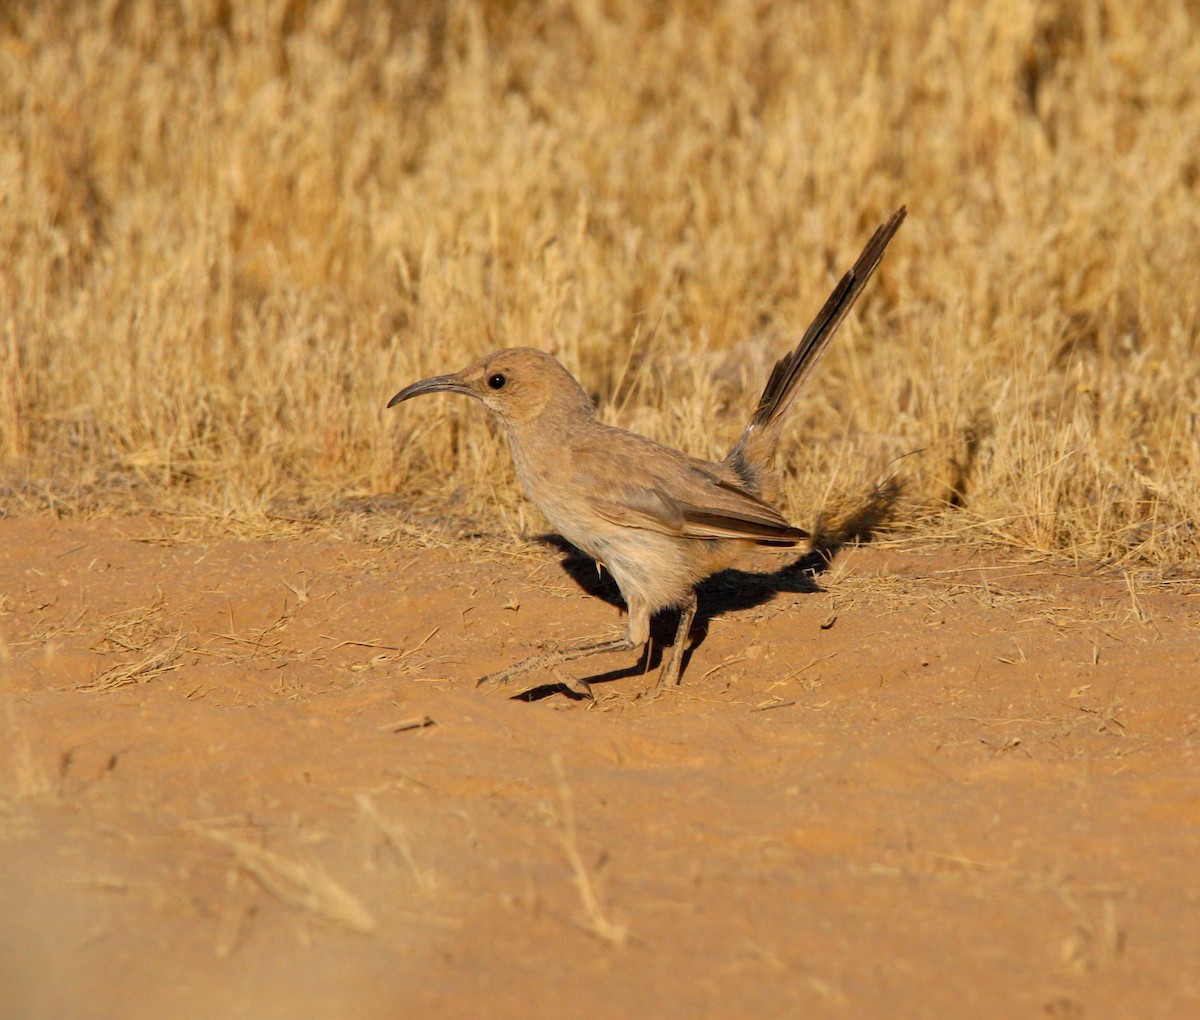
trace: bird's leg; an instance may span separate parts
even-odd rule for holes
[[[697,598],[694,591],[689,591],[688,598],[680,607],[680,615],[676,635],[668,658],[661,671],[658,684],[659,688],[678,684],[682,665],[682,660],[692,624],[697,610]]]

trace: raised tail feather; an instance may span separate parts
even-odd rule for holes
[[[889,243],[905,219],[907,208],[902,206],[875,233],[852,268],[843,276],[795,349],[777,362],[759,400],[757,407],[738,442],[726,460],[750,486],[760,487],[759,475],[769,467],[777,444],[781,425],[807,379],[843,320],[879,264]]]

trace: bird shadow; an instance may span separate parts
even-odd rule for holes
[[[769,572],[727,568],[715,573],[697,586],[698,609],[690,634],[691,640],[682,660],[681,673],[686,670],[692,656],[706,638],[712,620],[726,614],[748,610],[768,603],[781,593],[814,594],[823,591],[817,581],[846,547],[869,542],[893,518],[903,490],[900,482],[894,477],[876,485],[834,520],[818,519],[809,551]],[[613,576],[559,534],[536,535],[535,541],[560,553],[562,570],[586,593],[621,609],[626,605]],[[586,678],[589,686],[648,673],[660,666],[663,649],[674,643],[678,617],[672,610],[656,614],[651,623],[651,639],[635,664]],[[556,681],[515,694],[514,699],[534,701],[565,691],[574,700],[587,700],[589,695],[572,691]]]

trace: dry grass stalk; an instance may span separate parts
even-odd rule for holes
[[[380,831],[407,866],[419,890],[425,893],[433,892],[437,886],[438,882],[436,873],[418,864],[412,850],[411,842],[404,827],[383,817],[371,797],[363,792],[355,795],[355,801],[360,810]]]
[[[561,757],[556,754],[551,758],[557,781],[561,815],[559,822],[559,837],[572,870],[574,880],[582,901],[587,930],[603,941],[617,947],[623,946],[628,938],[628,930],[625,925],[612,919],[608,912],[583,860],[578,844],[573,799],[565,774]]]
[[[226,874],[227,899],[221,910],[214,939],[214,954],[221,959],[229,959],[238,945],[245,922],[252,914],[252,908],[246,896],[241,890],[241,873],[237,867],[230,867]]]
[[[1098,918],[1083,907],[1070,888],[1065,883],[1057,890],[1064,905],[1072,916],[1075,926],[1074,931],[1064,939],[1061,949],[1064,964],[1074,973],[1109,970],[1118,964],[1124,953],[1125,933],[1120,925],[1115,902],[1109,896],[1102,900]]]
[[[365,933],[373,932],[377,926],[376,920],[357,898],[317,867],[287,858],[252,842],[200,824],[188,823],[184,828],[230,849],[239,866],[282,902],[350,930]]]
[[[28,727],[20,722],[17,711],[12,701],[6,699],[5,712],[7,735],[5,742],[11,752],[13,773],[12,796],[18,799],[33,799],[52,798],[58,795],[59,787],[47,770],[36,758]]]

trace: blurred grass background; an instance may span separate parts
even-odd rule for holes
[[[599,400],[603,418],[704,456],[721,456],[737,436],[773,360],[789,348],[877,224],[903,202],[911,217],[817,375],[784,440],[786,512],[803,527],[852,507],[887,477],[902,485],[899,526],[1061,555],[1178,570],[1200,553],[1200,12],[1189,0],[643,4],[629,0],[434,3],[375,0],[112,0],[84,4],[44,1],[0,8],[0,499],[7,512],[108,513],[150,508],[259,524],[393,491],[397,516],[418,505],[474,515],[515,532],[540,528],[540,517],[520,498],[507,455],[479,409],[449,397],[384,412],[396,389],[506,345],[552,350]]]

